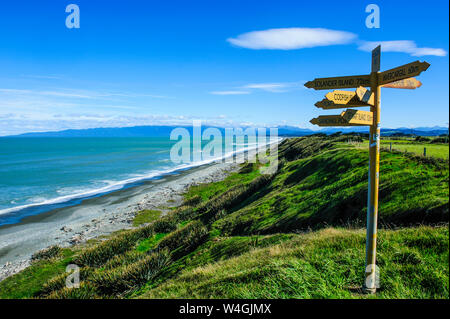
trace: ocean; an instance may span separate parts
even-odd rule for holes
[[[25,217],[42,213],[53,209],[80,204],[84,199],[103,195],[123,188],[135,186],[141,183],[196,166],[207,163],[199,162],[187,164],[175,164],[170,159],[170,149],[176,142],[168,138],[156,137],[140,137],[74,138],[35,138],[0,138],[0,226],[18,223]],[[236,145],[236,150],[243,149],[244,145]]]

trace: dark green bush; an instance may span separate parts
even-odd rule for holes
[[[98,296],[95,288],[87,283],[80,283],[80,288],[64,288],[53,292],[44,298],[51,299],[97,299],[101,298]]]
[[[177,223],[175,219],[168,215],[158,220],[153,223],[153,229],[155,233],[166,233],[171,232],[176,229],[177,225]]]
[[[154,224],[152,224],[142,227],[124,232],[93,247],[86,249],[74,258],[74,263],[80,266],[84,266],[99,267],[116,255],[124,253],[134,247],[139,240],[150,237],[154,232]]]
[[[183,205],[186,206],[194,207],[201,203],[202,200],[200,196],[198,195],[194,195],[194,196],[184,201]]]
[[[38,295],[48,295],[52,293],[62,289],[65,288],[66,284],[66,280],[69,274],[67,273],[63,273],[51,279],[43,285],[41,289],[38,293]],[[93,269],[89,267],[84,267],[80,269],[80,282],[86,280],[89,275],[93,273]]]
[[[441,136],[436,138],[435,137],[432,141],[431,139],[431,143],[448,143],[449,141],[449,140],[448,136]]]
[[[199,218],[206,224],[208,224],[215,220],[217,216],[216,215],[220,212],[236,206],[240,204],[250,197],[267,184],[274,178],[274,175],[261,175],[256,178],[248,184],[241,185],[237,185],[208,201],[198,208]]]
[[[61,254],[62,250],[61,247],[55,245],[39,251],[34,254],[33,254],[31,258],[32,262],[36,262],[36,261],[44,259],[48,259],[52,258],[57,257]]]
[[[422,136],[417,136],[414,140],[417,142],[430,142],[431,140],[430,138]]]
[[[157,247],[158,250],[166,248],[171,251],[174,257],[177,258],[181,257],[183,255],[192,251],[206,239],[208,235],[208,230],[200,221],[196,220],[196,221],[191,222],[182,228],[175,231],[168,235],[163,239],[160,242]]]
[[[115,296],[137,289],[149,281],[155,278],[170,262],[170,256],[168,250],[160,250],[154,252],[142,259],[134,263],[94,274],[89,281],[91,283],[95,286],[97,291],[103,295]]]
[[[146,257],[146,254],[142,252],[134,250],[132,250],[116,256],[115,256],[105,263],[103,267],[101,268],[108,270],[126,265],[132,264]]]

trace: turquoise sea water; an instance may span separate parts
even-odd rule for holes
[[[176,141],[172,141],[168,138],[160,138],[140,137],[138,138],[0,138],[0,225],[14,223],[20,221],[23,217],[36,214],[66,205],[77,204],[84,198],[95,196],[134,185],[149,179],[154,179],[177,170],[200,164],[176,164],[170,161],[170,150]]]

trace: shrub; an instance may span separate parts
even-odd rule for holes
[[[172,253],[175,258],[179,258],[183,255],[192,251],[205,240],[208,234],[208,230],[206,228],[199,220],[191,222],[182,228],[175,231],[168,235],[163,239],[160,242],[157,247],[157,249],[167,249],[172,252]]]
[[[194,195],[194,196],[184,201],[183,206],[187,206],[194,207],[201,203],[202,200],[200,196],[198,195]]]
[[[255,169],[256,165],[256,163],[247,163],[243,165],[238,172],[240,174],[247,174],[251,172]]]
[[[417,142],[430,142],[431,140],[430,138],[421,136],[417,136],[414,140]]]
[[[166,233],[174,231],[177,228],[175,219],[168,215],[154,222],[153,227],[154,232],[159,233]]]
[[[431,143],[448,143],[449,141],[449,140],[448,136],[443,135],[445,136],[443,137],[441,136],[433,139],[432,141],[431,139]]]
[[[61,247],[55,245],[39,251],[34,254],[33,254],[31,258],[32,262],[35,262],[39,260],[46,259],[50,259],[56,257],[60,255],[62,251]]]
[[[247,184],[241,185],[237,185],[210,200],[198,208],[198,213],[202,214],[199,218],[205,223],[209,223],[216,219],[217,215],[220,211],[229,209],[243,202],[244,201],[270,182],[274,177],[276,175],[261,175],[256,178],[251,182]]]
[[[149,281],[155,278],[170,262],[169,252],[166,249],[154,252],[137,262],[107,271],[95,273],[89,281],[94,285],[99,292],[104,295],[118,295],[137,289]]]
[[[51,279],[43,285],[41,289],[38,293],[38,295],[47,295],[51,294],[51,293],[62,289],[65,288],[66,284],[66,280],[69,274],[67,273],[63,273]],[[80,269],[80,281],[84,281],[93,271],[92,268],[88,267],[84,267]]]
[[[103,269],[109,270],[115,268],[123,266],[132,264],[146,257],[146,254],[138,251],[133,250],[126,252],[126,253],[115,256],[109,260],[109,261],[104,264]]]
[[[128,231],[103,242],[96,246],[85,250],[79,255],[74,258],[74,263],[78,265],[84,266],[99,267],[116,255],[121,254],[133,248],[138,240],[145,238],[147,238],[153,234],[153,224],[147,226]]]
[[[86,283],[80,283],[80,288],[64,288],[53,292],[44,298],[51,299],[96,299],[101,298],[97,295],[96,290],[93,286]]]

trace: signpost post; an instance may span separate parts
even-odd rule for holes
[[[313,119],[309,122],[321,126],[369,126],[369,166],[367,216],[365,281],[363,287],[365,293],[375,293],[378,286],[378,276],[376,264],[376,251],[378,204],[379,176],[380,146],[380,113],[381,107],[380,103],[381,87],[405,89],[414,89],[420,87],[422,83],[413,78],[429,68],[430,63],[417,61],[389,70],[380,73],[381,45],[372,50],[372,58],[371,73],[367,75],[323,78],[317,78],[306,83],[305,86],[317,90],[351,88],[356,88],[356,92],[336,90],[327,94],[325,99],[316,103],[316,107],[324,109],[332,109],[345,108],[349,106],[356,107],[370,107],[370,111],[364,111],[349,109],[338,115],[323,115]],[[365,88],[370,86],[370,90]]]

